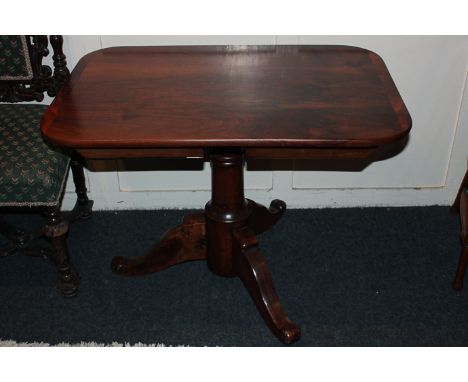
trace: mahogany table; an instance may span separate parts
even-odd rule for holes
[[[209,268],[218,275],[239,277],[248,290],[260,313],[271,330],[283,343],[292,343],[300,338],[300,329],[286,315],[275,291],[272,278],[257,241],[257,235],[271,228],[284,213],[286,206],[283,201],[273,200],[269,209],[244,197],[243,164],[251,158],[333,158],[366,158],[381,147],[404,138],[410,130],[411,119],[382,59],[373,52],[355,47],[339,46],[194,46],[188,47],[122,47],[99,50],[83,57],[74,70],[68,83],[62,89],[48,109],[42,121],[42,131],[45,138],[88,159],[146,157],[197,157],[212,161],[212,198],[206,205],[204,212],[187,215],[180,225],[168,231],[159,242],[144,255],[133,258],[116,257],[112,261],[112,271],[126,276],[145,275],[188,260],[206,260]]]

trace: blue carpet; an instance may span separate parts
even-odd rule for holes
[[[260,236],[260,244],[272,272],[277,291],[290,318],[302,328],[302,339],[293,346],[468,346],[468,280],[463,291],[455,292],[450,287],[459,255],[459,218],[449,214],[447,207],[413,207],[408,208],[370,208],[289,210],[274,228]],[[46,261],[17,255],[0,259],[0,338],[27,342],[40,341],[49,343],[91,341],[103,343],[122,342],[163,343],[167,345],[214,346],[282,346],[263,322],[239,279],[218,277],[209,271],[204,262],[187,263],[144,277],[126,278],[110,273],[110,262],[113,256],[132,256],[141,254],[161,236],[167,228],[176,225],[187,211],[162,210],[158,211],[125,211],[95,212],[90,220],[77,222],[73,225],[68,239],[72,260],[81,277],[79,296],[70,300],[62,299],[54,287],[55,275],[53,266]],[[32,227],[40,221],[36,216],[27,215],[17,216],[7,215],[8,220]]]

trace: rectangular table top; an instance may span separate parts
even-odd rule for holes
[[[44,116],[41,126],[44,137],[57,144],[75,149],[187,148],[234,146],[250,148],[364,148],[380,146],[397,140],[405,136],[411,128],[411,118],[382,59],[374,53],[360,48],[344,46],[182,46],[178,47],[121,47],[98,50],[82,58]]]

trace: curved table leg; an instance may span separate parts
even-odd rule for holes
[[[462,247],[458,266],[456,274],[454,279],[452,283],[452,288],[455,290],[461,290],[463,287],[465,271],[468,266],[468,245],[466,245]]]
[[[205,224],[204,214],[198,213],[185,216],[183,220],[182,224],[168,231],[162,238],[160,242],[153,247],[144,255],[132,258],[118,257],[113,258],[111,265],[112,271],[120,275],[129,276],[139,276],[163,270],[173,265],[188,261],[206,259]]]
[[[452,283],[452,288],[456,290],[461,290],[463,287],[464,277],[468,264],[468,188],[466,187],[461,190],[459,202],[459,207],[461,223],[461,253],[455,277]]]
[[[300,329],[286,315],[274,287],[272,278],[268,267],[261,253],[255,236],[251,229],[245,227],[235,231],[234,235],[241,249],[235,259],[235,265],[238,276],[244,284],[256,305],[259,312],[273,333],[285,344],[290,344],[296,341],[300,338]]]
[[[259,234],[269,229],[274,226],[277,222],[283,215],[286,210],[286,204],[284,201],[276,199],[271,202],[269,208],[267,208],[261,204],[255,202],[247,198],[248,206],[252,211],[248,221],[248,224],[255,234]]]

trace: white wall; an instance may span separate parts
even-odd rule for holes
[[[430,205],[436,204],[447,205],[451,203],[465,170],[468,153],[468,95],[467,75],[468,63],[468,36],[65,36],[65,49],[70,69],[74,67],[80,58],[88,52],[106,47],[124,45],[287,44],[341,44],[359,46],[372,50],[382,56],[408,108],[413,120],[413,127],[408,145],[399,155],[379,162],[375,162],[360,172],[324,171],[307,171],[292,162],[287,162],[271,171],[246,171],[247,196],[267,205],[271,199],[279,198],[285,200],[289,207],[304,208],[321,207]],[[209,164],[205,164],[203,171],[173,171],[137,172],[128,171],[88,172],[89,187],[97,209],[202,208],[209,198]],[[73,186],[70,180],[64,202],[64,209],[70,208],[74,204]]]

